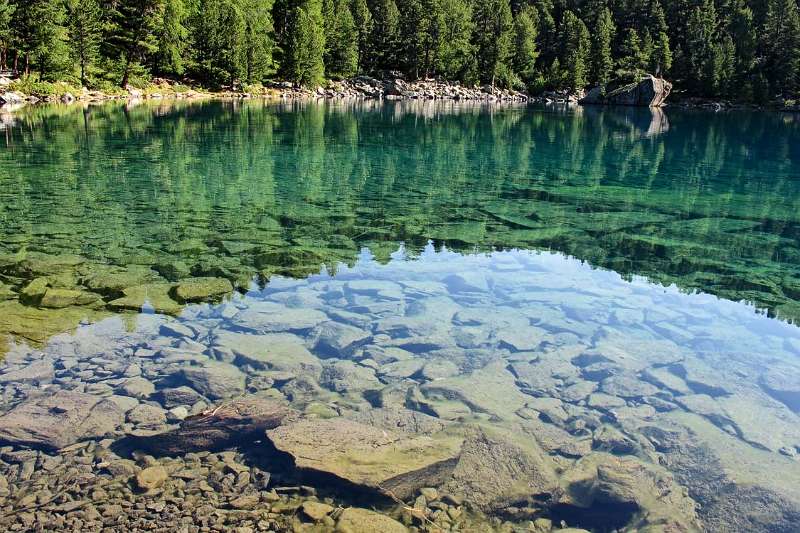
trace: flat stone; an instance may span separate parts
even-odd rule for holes
[[[423,359],[416,358],[403,361],[399,361],[387,364],[379,368],[378,371],[379,375],[397,379],[407,378],[419,372],[426,363]]]
[[[41,307],[58,309],[73,306],[80,306],[94,304],[101,300],[98,295],[89,292],[77,290],[56,288],[51,287],[46,290],[39,303]]]
[[[179,372],[192,388],[210,399],[219,399],[232,397],[243,393],[245,389],[245,375],[236,367],[227,363],[211,361],[201,366],[183,368]]]
[[[382,388],[383,384],[378,380],[373,369],[356,364],[349,360],[339,360],[324,366],[320,380],[320,384],[328,388],[333,391],[342,393],[347,392],[362,392],[366,390],[373,390]]]
[[[233,287],[230,281],[224,278],[208,277],[201,277],[197,278],[192,278],[181,281],[172,289],[171,294],[180,303],[199,302],[220,297],[233,291]]]
[[[150,405],[144,404],[140,404],[127,413],[127,419],[129,422],[142,427],[157,427],[166,423],[166,414],[163,409]]]
[[[261,333],[267,333],[309,330],[328,319],[327,315],[319,310],[306,308],[291,308],[272,302],[261,302],[252,305],[236,314],[232,319],[234,323],[241,327]]]
[[[146,491],[151,491],[161,487],[165,483],[168,478],[168,474],[165,468],[161,466],[152,466],[142,470],[136,474],[136,483],[139,489]]]
[[[161,402],[166,408],[171,408],[182,405],[192,405],[204,399],[204,397],[191,387],[184,386],[173,388],[166,388],[159,391]]]
[[[784,404],[796,413],[800,413],[800,369],[793,366],[781,366],[768,369],[761,375],[759,381],[763,389],[771,396]]]
[[[59,449],[86,438],[101,437],[113,431],[123,423],[124,411],[114,402],[97,396],[73,391],[60,390],[52,394],[26,400],[0,417],[0,441],[18,445],[40,446],[51,449]]]
[[[404,525],[385,515],[364,509],[349,507],[342,512],[336,527],[337,533],[407,533],[408,529]]]
[[[634,375],[628,374],[619,374],[607,378],[602,381],[600,387],[603,392],[610,395],[626,398],[634,398],[646,396],[651,396],[657,393],[659,389],[650,383],[646,382]]]
[[[155,391],[155,385],[148,380],[142,377],[133,377],[125,380],[119,387],[120,393],[134,398],[145,399],[149,398]]]
[[[123,297],[111,301],[108,305],[113,309],[140,311],[148,305],[152,307],[155,312],[164,314],[175,315],[179,314],[182,309],[181,305],[170,297],[170,293],[173,285],[169,283],[151,283],[147,284],[123,289]]]
[[[185,325],[177,322],[168,322],[161,325],[158,332],[162,335],[173,337],[181,337],[192,338],[196,335],[192,329]]]
[[[297,467],[310,469],[335,475],[350,482],[380,491],[389,490],[396,492],[398,497],[404,498],[422,487],[430,485],[431,478],[425,473],[430,469],[430,475],[435,475],[436,464],[442,461],[451,460],[459,454],[463,438],[459,435],[443,432],[429,436],[420,436],[377,428],[339,417],[328,419],[306,419],[282,425],[266,432],[268,437],[277,449],[292,456]],[[403,475],[413,473],[413,480],[403,480]]]
[[[321,353],[329,355],[338,356],[345,354],[354,347],[359,344],[365,343],[371,336],[369,332],[355,326],[333,321],[328,321],[320,324],[313,330],[311,336],[314,340],[316,349]]]
[[[491,414],[505,420],[511,420],[517,417],[516,411],[525,405],[531,397],[519,391],[515,384],[515,378],[505,367],[505,362],[500,361],[491,363],[485,367],[469,374],[433,381],[422,386],[421,390],[426,398],[440,398],[446,400],[458,400],[468,406],[472,411]]]
[[[51,383],[55,375],[53,363],[49,361],[43,360],[25,365],[24,367],[6,372],[0,376],[0,383]]]
[[[324,503],[312,501],[307,501],[302,504],[301,508],[304,514],[309,518],[315,521],[320,521],[328,515],[334,510],[333,506]]]
[[[322,369],[319,359],[306,348],[301,337],[287,333],[255,335],[225,331],[220,331],[215,338],[213,345],[229,351],[238,357],[244,362],[260,368],[279,371],[298,372],[308,372],[318,377]]]

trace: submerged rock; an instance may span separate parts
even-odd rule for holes
[[[322,368],[321,363],[304,345],[302,338],[289,333],[258,335],[221,331],[217,335],[214,341],[214,346],[224,351],[228,351],[238,357],[244,362],[259,368],[281,371],[294,372],[308,372],[318,377]]]
[[[248,396],[218,406],[193,417],[186,418],[177,429],[164,433],[143,437],[128,437],[124,443],[157,455],[179,455],[191,452],[210,451],[217,451],[248,439],[262,437],[265,431],[276,427],[294,412],[283,403],[272,399]]]
[[[385,515],[376,512],[358,508],[347,508],[342,513],[337,524],[336,531],[342,533],[407,533],[408,529],[403,525],[395,520]]]
[[[0,416],[0,441],[20,445],[39,446],[51,449],[58,449],[75,443],[82,439],[101,437],[115,430],[124,420],[124,411],[113,401],[89,394],[73,391],[62,390],[53,394],[27,400]]]
[[[173,287],[170,294],[180,303],[200,302],[223,296],[233,291],[233,286],[229,280],[224,278],[208,277],[199,277],[183,280]]]
[[[235,366],[224,362],[210,361],[200,366],[188,367],[179,371],[179,375],[188,382],[192,388],[210,399],[221,399],[235,396],[244,392],[245,386],[245,374]]]
[[[292,457],[297,468],[330,474],[353,484],[380,492],[390,492],[400,498],[410,497],[420,488],[433,485],[440,476],[443,463],[453,461],[459,454],[463,438],[457,434],[443,432],[428,436],[420,436],[377,428],[339,417],[328,419],[306,419],[289,423],[268,431],[267,435],[278,450],[287,453]]]

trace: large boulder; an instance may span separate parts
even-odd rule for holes
[[[615,88],[609,87],[596,87],[587,92],[585,96],[578,102],[583,105],[592,104],[621,105],[636,106],[661,107],[672,90],[672,84],[665,80],[648,74],[641,81],[624,84]]]
[[[327,474],[368,490],[383,492],[402,498],[411,497],[419,488],[436,484],[441,478],[443,465],[451,465],[459,455],[463,438],[456,433],[442,432],[428,436],[421,436],[378,428],[336,416],[330,419],[313,418],[298,420],[267,431],[267,436],[278,450],[291,456],[297,468],[311,472]]]
[[[55,393],[27,400],[0,416],[0,442],[54,449],[62,448],[84,439],[101,437],[113,431],[124,422],[125,411],[111,400],[85,393],[61,390]]]

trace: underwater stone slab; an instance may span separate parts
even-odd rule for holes
[[[439,474],[440,463],[454,460],[459,454],[463,440],[461,435],[444,432],[428,436],[418,436],[374,427],[338,417],[327,419],[306,419],[282,425],[266,432],[268,437],[278,450],[289,454],[298,468],[328,473],[355,484],[380,491],[391,491],[401,498],[408,497],[421,487],[432,486],[434,480]]]
[[[259,368],[297,373],[298,372],[308,372],[318,378],[322,368],[320,361],[305,346],[302,339],[296,335],[285,333],[258,335],[239,333],[227,331],[218,331],[212,346],[228,350],[245,362]]]
[[[267,333],[308,330],[327,320],[328,316],[323,312],[315,309],[297,308],[292,308],[271,302],[260,302],[252,305],[236,314],[232,320],[238,326],[262,333]]]
[[[97,303],[100,299],[99,295],[84,291],[67,289],[51,288],[46,290],[39,303],[41,307],[57,309],[73,306],[82,306]]]
[[[0,441],[18,445],[39,446],[50,449],[59,449],[84,439],[101,437],[113,431],[124,422],[124,411],[113,401],[89,394],[73,391],[60,390],[53,394],[27,400],[0,416]]]
[[[800,413],[800,368],[786,365],[775,367],[768,369],[761,375],[759,380],[762,387],[770,396],[783,403],[796,413]]]
[[[52,382],[53,378],[55,377],[54,366],[51,361],[44,360],[31,363],[27,363],[21,367],[15,367],[10,370],[0,375],[0,383],[4,384],[11,383],[37,383],[39,384]]]
[[[233,286],[228,279],[215,277],[198,277],[180,281],[172,289],[170,294],[180,303],[196,302],[200,302],[223,296],[233,291]]]
[[[516,417],[515,412],[520,408],[531,398],[516,388],[514,375],[506,369],[504,361],[496,361],[470,374],[443,379],[427,383],[420,388],[425,398],[434,398],[438,397],[447,400],[456,400],[462,402],[474,411],[492,414],[501,419],[510,420]]]
[[[408,529],[402,524],[388,516],[369,510],[352,507],[347,507],[341,514],[335,530],[340,533],[407,533]]]
[[[356,346],[367,342],[371,336],[370,332],[354,326],[333,321],[326,321],[316,326],[311,333],[311,338],[314,339],[315,348],[319,351],[326,354],[336,356],[343,355]]]
[[[245,375],[236,367],[228,363],[212,361],[199,366],[185,368],[178,371],[179,376],[186,380],[192,388],[210,399],[221,399],[235,396],[244,392],[245,386]]]
[[[376,390],[382,388],[383,384],[377,378],[373,369],[360,365],[358,365],[348,360],[341,360],[328,363],[324,366],[320,380],[320,384],[333,391],[342,393],[349,392],[362,392],[368,390]]]
[[[169,283],[153,283],[127,288],[123,290],[123,297],[111,301],[108,305],[113,309],[141,311],[144,306],[149,304],[158,313],[176,315],[180,313],[182,306],[170,297],[170,293],[172,289],[173,285]]]

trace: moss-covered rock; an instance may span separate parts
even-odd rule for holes
[[[170,297],[170,293],[174,285],[169,283],[161,282],[156,282],[127,288],[123,290],[123,297],[113,300],[108,304],[110,308],[120,310],[126,310],[141,311],[146,305],[150,305],[157,313],[176,315],[181,311],[182,306]]]
[[[173,287],[170,293],[176,300],[182,303],[193,302],[199,302],[221,297],[233,291],[233,287],[231,283],[228,279],[212,277],[204,277],[200,278],[192,278],[181,281],[177,285]]]

